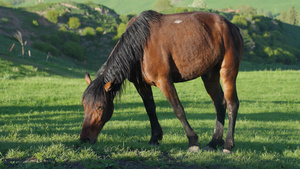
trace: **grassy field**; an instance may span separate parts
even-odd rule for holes
[[[116,101],[115,110],[111,121],[107,123],[98,138],[98,142],[94,145],[79,143],[79,136],[84,115],[80,97],[87,86],[83,78],[84,72],[80,67],[76,67],[65,74],[63,68],[55,69],[59,63],[52,63],[43,67],[31,64],[25,64],[23,59],[13,59],[5,57],[0,57],[0,164],[0,168],[300,168],[300,105],[299,70],[253,71],[241,71],[238,77],[238,89],[240,101],[240,107],[235,134],[236,146],[232,154],[226,155],[219,152],[205,152],[193,153],[187,152],[188,142],[182,126],[173,113],[171,108],[159,90],[154,87],[154,96],[156,101],[159,120],[164,131],[164,138],[159,146],[151,147],[147,145],[150,138],[150,124],[141,100],[134,88],[129,82],[120,101]],[[201,78],[185,83],[176,84],[179,95],[187,113],[187,117],[199,137],[199,142],[202,148],[210,141],[213,131],[215,116],[213,105],[203,86]],[[70,75],[74,72],[75,76]]]

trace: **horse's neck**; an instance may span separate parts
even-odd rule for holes
[[[108,65],[107,62],[101,67],[101,69],[97,72],[104,77],[104,81],[105,83],[112,82],[112,81],[117,85],[122,85],[126,79],[127,77],[128,79],[129,74],[128,70],[125,69],[128,67],[125,67],[119,63],[113,62],[109,64]]]

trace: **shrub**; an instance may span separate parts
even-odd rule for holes
[[[130,18],[126,15],[120,15],[119,18],[120,19],[122,23],[128,23],[129,19]]]
[[[40,35],[40,39],[43,41],[47,41],[48,39],[48,38],[45,34],[41,34],[43,35]]]
[[[238,26],[239,27],[244,29],[247,28],[248,24],[246,19],[245,18],[241,16],[235,15],[232,20],[231,22]]]
[[[59,31],[58,36],[65,41],[72,41],[78,43],[80,42],[80,36],[77,34],[73,32],[67,31]]]
[[[89,36],[89,37],[97,35],[96,34],[96,33],[94,29],[95,28],[89,27],[85,27],[85,28],[82,33],[83,36]]]
[[[126,24],[125,23],[121,23],[117,29],[117,35],[113,37],[113,41],[118,41],[124,32],[125,32],[126,28]]]
[[[45,14],[46,19],[55,24],[58,22],[58,16],[57,12],[52,10],[48,10],[47,12],[46,10],[46,16]]]
[[[67,32],[67,28],[64,26],[60,26],[59,31],[62,32]]]
[[[46,53],[49,52],[53,55],[56,56],[59,54],[59,50],[50,44],[41,42],[36,42],[34,43],[33,43],[32,47],[38,50],[42,51]]]
[[[277,26],[273,24],[271,19],[266,17],[260,16],[254,16],[252,19],[257,27],[259,28],[260,32],[274,30],[278,27]]]
[[[39,24],[37,20],[33,20],[32,23],[36,28],[37,26],[38,28]]]
[[[76,29],[80,27],[81,26],[80,19],[76,17],[70,17],[69,20],[68,24],[71,29]]]
[[[49,40],[52,45],[56,46],[60,46],[62,44],[63,40],[57,35],[53,35],[49,37]]]
[[[294,54],[287,50],[285,50],[281,48],[275,48],[274,50],[270,47],[265,47],[264,51],[268,57],[268,62],[270,63],[277,62],[281,63],[290,64],[294,63],[298,60],[297,59]]]
[[[8,23],[8,19],[6,18],[1,18],[1,21],[4,23]]]
[[[102,27],[97,27],[96,30],[96,34],[101,35],[102,35],[104,31]]]
[[[176,7],[174,10],[175,13],[181,13],[188,12],[188,8],[182,7]]]
[[[63,52],[65,55],[73,57],[79,59],[83,59],[83,47],[79,44],[75,42],[69,41],[67,41],[63,46]]]
[[[64,9],[60,14],[61,17],[65,17],[67,13],[66,9],[65,11]]]

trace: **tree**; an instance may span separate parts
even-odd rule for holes
[[[280,20],[283,22],[287,22],[287,15],[286,11],[282,11],[284,12],[281,12],[280,16]]]
[[[297,12],[294,6],[291,6],[290,10],[289,8],[288,17],[288,23],[292,24],[293,25],[297,25],[298,23],[298,19]]]
[[[206,0],[194,0],[192,4],[189,6],[191,7],[206,8],[207,7],[206,2]]]
[[[69,27],[72,29],[76,29],[80,27],[81,26],[80,19],[76,17],[70,17],[68,23]]]
[[[236,8],[238,9],[240,14],[245,15],[256,15],[257,13],[256,9],[248,5],[241,5]]]
[[[170,0],[156,0],[155,3],[154,7],[155,7],[156,10],[160,11],[165,10],[171,7],[171,3]]]
[[[47,12],[46,10],[46,14],[45,17],[51,22],[55,24],[58,22],[58,16],[57,12],[52,10],[48,10]]]

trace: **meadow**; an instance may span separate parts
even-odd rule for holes
[[[236,146],[232,154],[222,154],[220,149],[215,152],[204,152],[192,153],[187,151],[188,142],[183,129],[165,98],[157,88],[153,87],[159,120],[164,131],[164,137],[159,146],[147,146],[150,137],[150,124],[141,99],[131,83],[127,83],[125,91],[120,99],[115,100],[115,111],[112,118],[104,127],[98,137],[98,141],[95,145],[91,145],[78,142],[84,115],[80,97],[87,86],[84,80],[84,72],[82,68],[76,67],[70,70],[54,62],[43,67],[23,62],[27,59],[14,59],[0,56],[0,66],[0,168],[227,168],[300,168],[300,105],[299,70],[280,70],[244,71],[245,67],[242,67],[238,77],[237,83],[240,105],[235,136]],[[211,101],[205,90],[201,78],[189,82],[176,84],[177,91],[187,114],[187,118],[199,137],[199,143],[202,149],[210,140],[213,132],[215,120],[215,112]],[[94,75],[96,70],[89,72]]]

